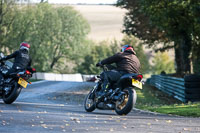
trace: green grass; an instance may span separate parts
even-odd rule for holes
[[[185,104],[167,95],[155,88],[150,86],[145,85],[143,89],[144,90],[136,90],[137,92],[137,99],[136,108],[142,109],[144,110],[148,110],[153,112],[157,112],[167,114],[172,114],[174,115],[185,116],[200,117],[200,102],[191,103],[191,102]]]

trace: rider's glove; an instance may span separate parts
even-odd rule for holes
[[[98,62],[96,65],[96,67],[102,66],[101,62]]]

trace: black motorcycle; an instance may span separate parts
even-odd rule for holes
[[[26,88],[28,83],[30,84],[32,83],[27,80],[31,78],[33,73],[37,71],[33,68],[29,68],[31,69],[23,70],[22,69],[10,74],[8,77],[5,77],[3,76],[3,84],[0,85],[0,98],[3,99],[4,103],[9,104],[13,103],[16,100],[20,93],[22,89],[22,88]],[[0,73],[3,75],[5,75],[6,72],[12,67],[13,63],[9,61],[5,61],[0,63]],[[4,55],[1,52],[0,54],[0,58],[3,58]]]
[[[137,74],[134,73],[130,74],[126,74],[122,76],[119,80],[111,83],[109,87],[109,89],[106,94],[102,96],[102,89],[101,89],[103,85],[103,79],[101,76],[97,76],[98,80],[96,84],[92,90],[90,91],[85,100],[84,105],[85,109],[87,112],[91,112],[95,110],[97,107],[97,109],[106,110],[115,110],[115,112],[119,115],[127,115],[132,109],[136,102],[137,96],[136,91],[133,89],[136,87],[142,89],[142,83],[141,81],[143,77],[141,74]],[[109,71],[108,66],[104,65],[100,67],[104,68],[103,69],[103,71]]]

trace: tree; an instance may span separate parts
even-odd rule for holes
[[[200,73],[200,51],[199,53],[200,49],[200,24],[199,26],[200,20],[200,16],[199,11],[200,13],[200,8],[199,4],[197,4],[193,3],[192,8],[193,13],[195,17],[194,20],[194,29],[195,29],[192,37],[193,39],[192,38],[193,42],[192,53],[192,57],[193,69],[194,73]]]
[[[171,74],[175,72],[174,61],[171,59],[170,59],[169,55],[165,52],[163,53],[159,52],[157,53],[156,53],[152,61],[153,63],[152,70],[153,74],[159,74],[163,71],[168,74],[170,74],[171,72]]]
[[[34,67],[39,71],[46,71],[63,72],[62,70],[66,67],[61,68],[59,67],[64,63],[75,59],[78,60],[72,63],[76,64],[86,51],[84,46],[86,41],[86,36],[90,31],[89,25],[85,19],[76,11],[71,7],[67,6],[63,7],[53,7],[47,3],[41,3],[33,6],[31,5],[23,6],[23,8],[17,7],[13,13],[13,16],[16,16],[11,25],[11,29],[7,35],[5,39],[6,44],[8,44],[5,49],[9,50],[9,53],[19,48],[20,42],[26,41],[30,43],[31,45],[30,53],[32,57]],[[6,18],[9,20],[10,15]],[[58,69],[56,67],[60,68]]]
[[[97,63],[102,60],[114,54],[112,50],[107,41],[103,41],[98,45],[94,45],[92,46],[91,44],[91,52],[86,55],[85,54],[84,60],[79,66],[77,69],[78,72],[85,74],[98,74],[102,71],[101,69],[96,67],[96,63]]]
[[[200,75],[200,51],[199,53],[200,49],[200,42],[199,42],[195,43],[195,44],[192,49],[192,54],[191,58],[192,56],[193,69],[194,73],[199,73]]]
[[[126,8],[128,11],[125,16],[124,19],[124,27],[123,32],[129,35],[133,35],[135,36],[144,42],[144,44],[148,44],[149,47],[155,47],[156,50],[156,45],[154,44],[159,44],[160,42],[164,42],[166,46],[161,50],[164,50],[171,47],[171,46],[166,45],[169,44],[170,40],[165,36],[165,32],[162,31],[157,28],[156,26],[152,25],[151,24],[149,16],[145,14],[146,13],[141,10],[141,5],[140,0],[118,0],[116,6],[124,8]]]
[[[173,48],[175,49],[175,58],[177,66],[177,73],[181,75],[185,73],[190,73],[190,55],[193,45],[194,40],[193,37],[198,38],[200,37],[197,34],[197,29],[193,27],[199,27],[200,23],[199,22],[199,14],[198,14],[200,2],[193,0],[175,0],[171,1],[159,0],[118,0],[118,5],[129,10],[128,16],[130,16],[128,21],[129,27],[126,27],[126,20],[125,23],[125,29],[129,29],[135,31],[140,30],[139,26],[146,27],[155,27],[155,31],[159,31],[155,35],[155,40],[149,40],[153,42],[150,46],[153,44],[157,45],[157,42],[164,42],[162,48],[162,49]],[[144,16],[148,16],[147,19],[141,19],[138,23],[138,27],[134,25],[130,25],[130,23],[136,23],[137,17],[133,19],[130,15],[134,16],[134,15],[139,17],[143,15]],[[136,36],[143,40],[148,39],[148,38],[144,36],[148,35],[151,36],[151,34],[144,34],[140,35],[136,34]],[[134,10],[138,10],[138,12],[133,12]],[[134,3],[138,3],[136,7]],[[158,38],[162,35],[162,39]],[[151,31],[150,29],[147,33]],[[172,42],[174,43],[167,43]]]
[[[7,42],[6,42],[8,34],[10,33],[10,30],[12,30],[12,26],[11,28],[13,22],[15,18],[14,12],[16,8],[14,5],[14,0],[0,0],[0,50],[3,50],[3,52],[7,52],[6,51]]]
[[[58,16],[61,20],[61,27],[59,32],[57,33],[58,35],[56,36],[54,48],[52,48],[53,51],[55,47],[56,48],[55,50],[52,58],[53,58],[51,65],[51,68],[53,68],[54,62],[56,62],[59,58],[66,57],[70,59],[76,59],[80,58],[83,52],[85,52],[81,50],[84,50],[84,43],[86,36],[89,32],[89,26],[86,20],[76,11],[69,7],[68,8],[64,7],[66,8],[57,8]]]
[[[40,0],[40,3],[48,2],[48,0],[44,1],[46,0]]]
[[[190,59],[190,54],[192,46],[192,41],[191,37],[193,26],[193,17],[190,10],[188,10],[190,5],[190,1],[181,0],[169,1],[162,1],[154,0],[152,1],[148,0],[144,1],[140,2],[143,4],[143,9],[146,13],[146,14],[150,16],[151,22],[155,25],[160,29],[164,31],[165,31],[166,35],[170,40],[174,42],[175,55],[175,59],[178,67],[177,68],[177,73],[182,74],[191,72]]]

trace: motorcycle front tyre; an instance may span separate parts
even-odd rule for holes
[[[15,82],[11,89],[11,92],[7,95],[3,94],[3,99],[4,103],[8,104],[12,104],[17,98],[19,95],[21,91],[22,87],[20,85],[19,86],[17,82]]]
[[[95,95],[91,92],[93,91],[92,89],[86,97],[84,103],[84,107],[87,112],[91,112],[95,110],[96,109],[95,100],[95,96],[91,96],[91,95]],[[89,101],[87,100],[92,100],[93,103],[93,104],[89,106],[87,102]],[[90,98],[92,97],[92,99]]]

